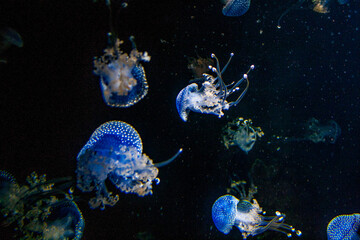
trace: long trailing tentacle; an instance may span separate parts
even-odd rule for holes
[[[176,154],[169,159],[159,163],[155,163],[154,165],[159,168],[160,167],[161,167],[165,166],[169,164],[173,161],[182,153],[183,149],[181,147]]]
[[[229,90],[229,94],[231,94],[236,91],[238,90],[238,86],[245,80],[247,81],[246,87],[245,88],[239,97],[234,101],[230,103],[229,102],[230,106],[236,106],[242,99],[246,93],[249,87],[249,83],[248,76],[249,72],[254,69],[254,65],[251,65],[251,66],[247,72],[248,73],[245,73],[241,79]]]

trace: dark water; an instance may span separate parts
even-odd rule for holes
[[[360,212],[360,130],[360,69],[360,28],[359,1],[350,0],[350,4],[340,5],[334,2],[329,14],[320,14],[312,11],[304,5],[305,9],[292,11],[282,19],[282,29],[276,29],[278,16],[295,1],[253,1],[249,10],[243,17],[231,18],[222,15],[220,1],[131,0],[126,8],[121,8],[121,2],[113,1],[113,22],[120,39],[126,40],[134,34],[139,51],[148,51],[152,58],[149,63],[144,64],[150,88],[147,96],[134,106],[124,109],[108,108],[102,100],[98,77],[93,74],[92,57],[101,55],[107,43],[106,34],[109,30],[109,12],[104,2],[35,0],[31,1],[5,0],[0,3],[0,25],[15,28],[24,39],[23,48],[10,48],[4,53],[9,63],[0,65],[1,91],[1,134],[0,168],[12,172],[21,183],[33,171],[47,174],[49,178],[75,176],[76,156],[91,134],[101,124],[110,120],[122,120],[134,126],[142,137],[145,152],[156,162],[167,159],[181,147],[185,150],[180,158],[170,165],[160,169],[161,184],[154,186],[154,195],[143,197],[120,193],[120,200],[115,207],[109,207],[104,211],[90,209],[86,201],[88,196],[76,191],[84,200],[78,203],[86,222],[83,239],[139,239],[139,233],[144,232],[156,239],[242,239],[239,230],[233,229],[229,235],[224,235],[214,227],[211,216],[211,208],[214,201],[224,193],[234,175],[249,182],[248,173],[256,160],[252,177],[258,188],[257,199],[261,207],[270,214],[278,210],[287,214],[286,222],[303,231],[302,239],[326,239],[326,225],[336,215]],[[191,112],[187,123],[181,122],[175,106],[176,95],[193,76],[187,67],[189,57],[208,57],[214,52],[224,64],[231,51],[236,54],[224,77],[227,83],[240,77],[252,63],[256,67],[250,76],[250,89],[239,105],[229,110],[223,118]],[[261,126],[265,135],[247,155],[235,147],[226,150],[221,141],[222,128],[236,117],[252,118],[255,126]],[[272,135],[294,136],[303,134],[303,125],[312,116],[322,121],[335,120],[343,130],[336,143],[290,142],[286,143],[273,141]],[[284,234],[267,232],[253,239],[287,239]],[[11,229],[2,228],[5,238],[11,238]],[[132,47],[127,40],[123,49],[129,51]]]

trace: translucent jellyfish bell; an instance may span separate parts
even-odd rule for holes
[[[204,73],[202,78],[193,80],[190,82],[201,81],[202,83],[200,90],[197,83],[192,83],[180,91],[176,99],[176,104],[178,112],[182,120],[186,122],[190,111],[208,114],[212,114],[216,115],[220,118],[224,115],[223,110],[228,110],[230,107],[235,106],[241,101],[248,89],[249,85],[248,75],[250,71],[254,69],[254,65],[252,65],[247,72],[241,79],[228,85],[225,84],[222,78],[222,75],[229,64],[234,54],[232,53],[227,63],[221,71],[219,62],[214,53],[210,56],[216,60],[216,67],[208,66],[218,76],[214,77]],[[240,86],[245,80],[246,86],[235,101],[229,102],[226,99],[234,93],[240,90]]]
[[[225,16],[236,17],[240,16],[246,13],[248,10],[250,6],[250,0],[225,0],[225,5],[223,8],[222,12]]]
[[[242,198],[238,199],[232,195],[227,194],[218,198],[213,205],[212,210],[212,218],[215,225],[218,230],[227,235],[235,225],[240,231],[245,239],[249,236],[255,236],[269,230],[277,231],[285,234],[289,237],[291,237],[293,232],[300,237],[301,231],[295,229],[291,226],[284,223],[285,217],[286,215],[276,211],[276,216],[264,216],[261,208],[256,200],[252,197],[256,192],[256,187],[252,186],[247,197],[245,194],[245,190],[239,192]]]
[[[148,91],[148,86],[144,68],[140,63],[142,61],[146,62],[150,61],[150,57],[147,52],[142,53],[137,50],[134,41],[133,44],[133,48],[129,55],[120,50],[120,46],[123,42],[116,38],[115,44],[104,50],[104,55],[94,59],[94,74],[100,76],[100,84],[104,100],[107,105],[114,107],[128,107],[133,105],[145,97]],[[133,42],[133,37],[129,39]]]
[[[360,238],[360,214],[358,213],[353,213],[355,214],[347,215],[340,215],[332,219],[329,223],[327,227],[327,234],[328,240],[342,240],[346,239],[353,240],[359,240]]]
[[[251,119],[246,120],[240,117],[229,123],[224,127],[223,132],[223,141],[226,148],[228,148],[231,146],[237,146],[241,149],[247,154],[253,147],[257,139],[262,137],[264,134],[260,127],[253,127]]]
[[[96,129],[86,144],[81,150],[77,157],[77,187],[84,192],[96,191],[96,197],[92,198],[89,202],[91,208],[95,208],[100,207],[104,209],[106,205],[114,206],[119,199],[118,195],[113,196],[111,192],[108,192],[104,181],[108,179],[121,191],[127,193],[135,193],[140,196],[144,196],[148,194],[152,194],[152,181],[159,182],[158,175],[158,167],[164,166],[172,161],[181,153],[182,149],[174,156],[165,162],[154,164],[152,160],[145,154],[143,154],[142,143],[141,139],[137,131],[130,125],[121,121],[110,121],[103,124]]]
[[[327,141],[334,144],[341,133],[341,129],[337,123],[333,120],[331,120],[326,123],[320,123],[319,120],[315,119],[316,118],[312,118],[308,120],[307,125],[307,129],[304,138],[311,141],[315,143],[321,142],[325,142]]]

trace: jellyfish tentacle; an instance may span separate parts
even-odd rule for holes
[[[162,167],[165,166],[169,164],[173,161],[182,153],[183,149],[181,147],[176,154],[169,159],[162,162],[156,163],[155,162],[154,166],[160,168],[158,167]]]

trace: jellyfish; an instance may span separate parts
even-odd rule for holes
[[[236,17],[240,16],[246,13],[248,10],[250,6],[250,0],[225,0],[225,5],[223,8],[222,12],[225,16]]]
[[[210,56],[216,60],[216,67],[208,66],[218,76],[214,77],[204,73],[202,78],[192,80],[193,83],[182,89],[177,96],[176,101],[177,109],[181,119],[186,122],[187,121],[190,110],[196,112],[216,115],[220,118],[224,115],[223,110],[228,110],[230,107],[235,106],[241,101],[248,89],[249,85],[248,75],[250,71],[254,69],[254,65],[252,65],[247,72],[241,79],[228,85],[225,84],[222,78],[222,75],[229,64],[234,54],[232,52],[228,61],[222,70],[221,70],[218,59],[214,53]],[[246,85],[244,89],[236,100],[232,102],[228,102],[226,99],[232,94],[240,90],[240,84],[244,82],[246,80]],[[202,85],[200,89],[198,88],[198,84],[193,81],[202,81]]]
[[[27,184],[19,185],[11,174],[0,169],[0,209],[1,213],[4,217],[2,224],[3,226],[16,225],[17,234],[20,239],[42,239],[46,240],[55,239],[68,239],[79,240],[82,236],[85,223],[80,210],[77,206],[73,199],[71,191],[66,191],[72,183],[69,178],[62,178],[50,180],[46,180],[46,175],[39,176],[34,171],[27,179]]]
[[[77,186],[81,191],[86,192],[96,191],[96,197],[90,199],[89,204],[91,208],[99,208],[104,209],[106,205],[114,206],[119,199],[119,195],[114,195],[108,191],[105,184],[105,180],[108,179],[121,191],[125,193],[133,193],[139,196],[144,196],[152,193],[152,182],[158,183],[158,168],[170,163],[182,152],[181,148],[176,155],[166,161],[156,164],[145,154],[143,154],[143,150],[142,141],[137,131],[130,125],[121,121],[110,121],[103,124],[95,130],[89,140],[79,153],[77,157]]]
[[[327,234],[328,240],[343,240],[347,239],[352,240],[359,240],[360,238],[360,214],[358,213],[353,213],[355,214],[345,215],[340,215],[332,219],[329,223],[327,227]]]
[[[321,124],[318,119],[312,118],[308,120],[307,125],[307,129],[304,138],[305,140],[309,140],[315,143],[324,142],[328,141],[329,142],[333,144],[334,144],[341,133],[341,129],[337,123],[333,120],[329,120],[326,124]]]
[[[223,132],[223,142],[227,150],[231,146],[237,146],[241,149],[247,154],[253,147],[257,139],[262,137],[264,134],[260,127],[253,127],[251,119],[246,120],[240,117],[229,123],[224,127]]]
[[[0,30],[0,53],[1,53],[5,51],[12,46],[12,45],[20,48],[23,47],[23,41],[21,35],[15,30],[9,27],[7,27]],[[5,59],[0,58],[0,63],[7,63],[7,60]]]
[[[316,12],[324,14],[327,13],[329,13],[329,9],[328,7],[330,0],[311,0],[312,3],[310,4],[309,8]],[[306,0],[298,0],[297,2],[285,10],[280,16],[277,22],[277,28],[279,29],[281,28],[281,24],[280,23],[283,17],[288,14],[291,10],[300,9],[302,9],[302,6],[305,1]]]
[[[104,55],[94,59],[94,74],[100,76],[100,84],[104,101],[108,106],[115,107],[130,107],[145,97],[148,91],[148,85],[144,68],[140,63],[141,61],[146,62],[150,61],[150,57],[147,52],[139,52],[136,48],[133,37],[129,37],[133,44],[133,48],[129,55],[120,50],[120,45],[124,42],[116,38],[114,45],[104,50]],[[109,34],[109,38],[111,38],[111,34]]]
[[[249,236],[254,236],[262,233],[268,230],[271,230],[283,233],[290,237],[291,237],[294,232],[298,237],[302,234],[300,230],[297,230],[291,226],[285,223],[285,214],[276,211],[275,216],[265,216],[264,213],[255,198],[253,200],[253,195],[257,192],[257,188],[252,184],[247,195],[244,187],[245,181],[240,181],[241,186],[241,190],[234,186],[240,195],[240,199],[237,198],[229,194],[223,195],[216,200],[212,207],[212,219],[217,229],[224,234],[228,234],[231,230],[233,226],[236,226],[242,234],[244,240]]]

